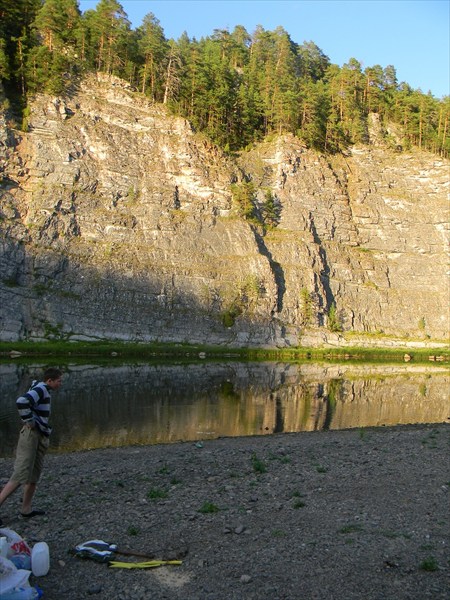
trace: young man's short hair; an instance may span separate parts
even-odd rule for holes
[[[59,379],[62,375],[62,371],[59,369],[55,367],[48,367],[44,372],[43,377],[43,381]]]

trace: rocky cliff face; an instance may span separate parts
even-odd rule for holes
[[[392,153],[383,144],[379,123],[372,118],[372,145],[353,148],[347,156],[327,157],[306,149],[293,137],[273,138],[233,161],[191,128],[185,120],[170,115],[160,106],[152,105],[117,80],[89,77],[70,98],[38,97],[32,105],[27,134],[10,129],[5,114],[0,119],[0,154],[1,162],[0,339],[7,340],[48,338],[150,340],[257,346],[338,343],[347,332],[408,336],[415,339],[446,338],[448,330],[447,237],[449,163],[426,153]],[[239,217],[232,200],[231,185],[252,178],[261,207],[268,191],[274,196],[279,224],[268,232]]]

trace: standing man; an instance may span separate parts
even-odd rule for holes
[[[43,510],[32,510],[32,501],[42,470],[45,455],[49,445],[49,438],[51,431],[49,420],[51,409],[51,399],[50,392],[60,388],[62,380],[62,371],[52,367],[45,371],[41,382],[34,381],[28,391],[15,401],[23,424],[20,434],[16,452],[16,457],[13,474],[0,493],[0,505],[22,484],[24,485],[21,512],[22,518],[28,518],[45,514]]]

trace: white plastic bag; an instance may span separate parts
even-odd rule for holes
[[[8,547],[6,557],[13,562],[18,569],[22,569],[31,570],[31,549],[24,539],[14,531],[8,528],[0,529],[0,537],[6,537]]]
[[[17,569],[13,562],[6,558],[0,556],[0,585],[1,595],[5,594],[15,588],[24,588],[31,587],[28,580],[31,573],[29,570]]]

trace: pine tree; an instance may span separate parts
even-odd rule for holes
[[[177,93],[176,98],[172,98],[171,104],[178,113],[188,118],[191,113],[191,70],[190,66],[192,54],[192,44],[186,32],[184,32],[179,39],[174,42],[174,46],[178,57],[178,67],[177,72],[178,80]]]
[[[250,181],[251,182],[243,182],[239,184],[232,184],[231,189],[234,203],[240,216],[246,219],[252,219],[255,214],[255,188],[254,183]]]
[[[448,158],[450,154],[450,96],[445,96],[439,106],[439,111],[438,128],[436,134],[436,152]]]
[[[294,132],[297,128],[298,119],[299,81],[297,70],[297,64],[295,47],[286,31],[282,28],[278,27],[273,34],[274,38],[275,64],[272,78],[273,84],[271,114],[272,128],[280,133],[285,132]]]
[[[27,88],[26,63],[28,53],[33,44],[31,32],[31,25],[42,3],[41,0],[0,0],[0,74],[8,94],[15,98],[18,93],[22,99],[19,104],[25,100]]]
[[[335,127],[339,122],[339,136],[346,146],[351,143],[367,141],[367,136],[366,113],[363,102],[364,79],[361,70],[361,65],[356,59],[351,58],[348,63],[343,65],[342,69],[330,67],[327,71],[327,78],[330,87],[331,101],[330,113],[333,115],[332,121]],[[345,141],[342,138],[341,134],[343,134]]]
[[[236,109],[238,102],[239,74],[230,67],[230,52],[232,45],[228,31],[216,30],[212,37],[203,39],[199,42],[193,41],[190,45],[190,50],[183,54],[184,72],[187,77],[188,85],[181,88],[181,93],[184,97],[185,114],[191,119],[195,127],[205,132],[218,144],[229,147],[234,145],[237,134],[236,125]]]
[[[251,38],[246,29],[241,25],[237,25],[231,34],[230,38],[232,43],[230,53],[230,63],[233,69],[237,69],[241,75],[245,67],[248,63],[249,57],[249,47],[251,42]]]
[[[174,102],[178,94],[178,91],[180,87],[180,77],[182,66],[182,58],[178,47],[174,40],[169,40],[169,50],[167,60],[167,66],[165,74],[163,104],[167,104],[169,102]]]
[[[325,77],[325,84],[329,99],[329,104],[326,128],[324,150],[327,152],[334,153],[342,150],[347,147],[349,142],[344,130],[342,123],[343,113],[343,105],[341,97],[341,93],[342,85],[340,80],[341,76],[341,69],[336,65],[330,65],[327,69]]]
[[[122,6],[117,0],[100,0],[95,9],[96,10],[85,12],[85,22],[90,45],[93,56],[94,67],[96,70],[114,74],[119,76],[123,74],[127,44],[129,40],[130,23]]]
[[[276,199],[271,190],[266,190],[265,195],[265,199],[262,212],[263,220],[264,224],[269,227],[275,227],[278,225],[280,218],[280,206]]]
[[[10,73],[9,64],[8,58],[6,50],[6,40],[0,36],[0,79],[9,80],[11,75]]]
[[[382,96],[384,88],[384,73],[382,68],[379,64],[374,66],[366,68],[364,72],[366,79],[364,91],[364,100],[368,112],[380,112],[382,108]]]
[[[298,133],[308,146],[322,151],[326,150],[327,124],[330,113],[330,101],[327,87],[321,80],[315,83],[311,80],[307,78],[301,89],[301,103],[300,126]]]
[[[35,45],[29,53],[27,63],[29,88],[34,91],[43,89],[51,93],[59,94],[64,90],[65,82],[69,82],[71,76],[77,72],[79,60],[78,49],[79,33],[81,22],[81,17],[77,0],[46,0],[37,14],[32,26],[36,40]]]
[[[211,55],[210,72],[211,89],[209,95],[211,104],[209,128],[214,130],[213,138],[224,147],[234,148],[240,136],[240,131],[237,108],[239,103],[238,92],[241,80],[241,76],[239,72],[233,65],[236,59],[236,44],[227,30],[216,30],[212,39],[214,49]]]
[[[163,84],[165,68],[164,62],[166,59],[168,48],[167,42],[162,28],[159,21],[153,13],[149,13],[144,17],[142,26],[137,29],[138,48],[142,59],[142,66],[140,69],[141,92],[146,93],[148,87],[148,95],[155,101],[162,101],[164,95],[163,90]]]
[[[247,96],[251,102],[253,113],[253,119],[257,124],[257,129],[256,134],[267,135],[270,129],[271,124],[270,119],[271,95],[273,88],[272,74],[273,72],[272,64],[273,60],[271,35],[260,26],[258,26],[252,36],[250,51],[250,57],[247,72],[247,83],[248,89]]]
[[[301,79],[310,79],[315,82],[323,79],[327,69],[330,64],[330,60],[314,42],[310,41],[311,42],[305,42],[297,48],[297,53],[299,60],[299,71]]]

